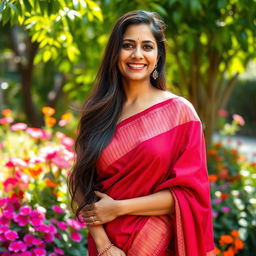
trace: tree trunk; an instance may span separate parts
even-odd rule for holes
[[[30,124],[34,127],[41,127],[43,124],[43,120],[39,115],[36,109],[33,101],[32,92],[32,85],[33,71],[34,67],[33,62],[38,49],[38,43],[32,43],[30,37],[27,37],[27,41],[25,43],[25,49],[23,52],[20,48],[20,44],[25,42],[20,42],[18,38],[19,31],[17,27],[15,27],[10,29],[10,35],[12,47],[16,56],[18,60],[17,66],[20,77],[21,87],[21,92],[22,94],[24,111],[27,117]]]

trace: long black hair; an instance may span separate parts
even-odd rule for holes
[[[91,96],[86,101],[82,109],[82,113],[79,125],[78,134],[75,145],[76,157],[76,161],[69,177],[68,183],[69,191],[71,195],[71,205],[77,216],[83,207],[98,200],[94,192],[99,188],[97,177],[96,162],[101,152],[108,144],[112,138],[114,133],[115,127],[120,116],[123,104],[126,98],[122,84],[121,74],[118,68],[118,58],[122,44],[123,36],[128,26],[134,24],[145,24],[149,25],[157,43],[159,60],[157,64],[158,78],[157,80],[150,78],[151,85],[164,91],[165,87],[165,73],[164,68],[166,55],[165,46],[165,39],[164,35],[165,25],[158,14],[151,12],[140,10],[136,10],[125,14],[119,18],[114,26],[107,45],[105,51],[103,58],[95,80]]]

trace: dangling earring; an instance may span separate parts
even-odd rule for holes
[[[156,64],[155,68],[152,74],[152,77],[156,80],[158,77],[157,64]]]

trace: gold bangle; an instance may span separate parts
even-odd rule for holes
[[[101,256],[102,255],[106,252],[113,246],[114,246],[112,243],[108,245],[105,247],[105,248],[100,251],[99,251],[97,256]]]

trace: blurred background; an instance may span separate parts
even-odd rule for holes
[[[184,96],[192,102],[202,120],[207,144],[209,179],[211,186],[216,252],[218,256],[245,255],[251,256],[256,255],[256,0],[155,0],[151,1],[139,0],[130,1],[112,0],[0,0],[0,7],[0,192],[0,255],[11,255],[16,252],[25,252],[29,255],[86,255],[86,228],[74,218],[69,209],[69,200],[66,185],[66,176],[74,158],[73,146],[79,114],[79,108],[89,94],[110,32],[116,19],[126,12],[137,9],[156,11],[166,23],[167,61],[166,66],[167,88],[177,94]],[[39,229],[32,220],[36,216],[44,228]],[[30,241],[41,240],[37,244]]]

